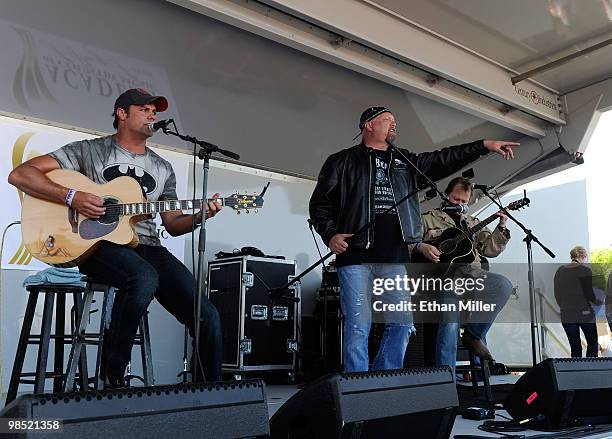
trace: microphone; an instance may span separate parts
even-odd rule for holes
[[[480,184],[474,184],[473,187],[476,191],[476,189],[481,190],[484,192],[488,191],[488,190],[493,188],[493,186],[486,185]]]
[[[469,212],[469,207],[468,205],[458,204],[452,204],[450,205],[446,205],[441,208],[441,210],[447,213],[461,214],[465,214]]]
[[[209,148],[213,151],[217,151],[235,160],[240,160],[240,156],[234,152],[223,149],[212,143],[204,141],[200,141],[198,144],[204,148],[204,147]]]
[[[160,129],[166,129],[168,125],[169,125],[175,121],[172,119],[168,119],[166,120],[162,120],[152,123],[148,124],[148,128],[153,132],[157,131]]]

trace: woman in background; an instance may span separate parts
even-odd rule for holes
[[[592,272],[588,265],[588,254],[585,248],[581,246],[576,246],[570,251],[571,263],[560,267],[555,274],[554,281],[554,292],[555,298],[560,308],[561,322],[569,341],[572,357],[582,357],[582,349],[580,337],[581,328],[587,342],[586,357],[598,357],[598,341],[595,315],[592,305],[602,305],[602,301],[596,299],[592,284]]]

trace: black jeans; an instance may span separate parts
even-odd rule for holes
[[[139,323],[153,297],[180,322],[188,327],[190,335],[194,338],[195,330],[194,318],[195,310],[194,293],[195,279],[187,268],[164,247],[140,245],[134,249],[105,242],[100,248],[95,251],[79,269],[83,273],[115,287],[119,290],[114,301],[110,326],[104,347],[105,357],[105,375],[113,378],[122,377],[126,366],[130,359],[134,339]],[[221,338],[221,325],[218,311],[207,298],[203,296],[202,305],[199,344],[200,358],[204,367],[205,379],[211,381],[221,380],[221,363],[222,359]],[[200,374],[196,373],[194,381],[202,381]]]
[[[598,357],[598,340],[596,324],[592,322],[587,322],[583,323],[561,323],[565,331],[569,341],[571,350],[571,357],[582,358],[582,347],[580,337],[580,328],[583,332],[587,343],[586,357]]]

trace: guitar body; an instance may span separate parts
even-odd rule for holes
[[[453,227],[446,229],[437,238],[424,242],[437,248],[440,252],[440,262],[444,269],[445,274],[451,273],[452,264],[460,263],[469,264],[475,261],[477,253],[473,241],[470,237],[474,236],[488,224],[499,217],[497,213],[492,215],[465,231],[460,230],[459,228]],[[518,210],[529,205],[530,201],[528,198],[524,197],[510,203],[504,208],[501,206],[505,211]],[[427,263],[432,262],[416,251],[412,256],[412,262],[417,263]]]
[[[451,227],[443,231],[441,235],[432,240],[424,241],[424,243],[432,245],[440,251],[440,259],[439,263],[441,268],[441,273],[448,273],[450,270],[450,265],[456,263],[472,263],[475,259],[475,252],[474,245],[471,239],[467,238],[457,241],[457,237],[463,233],[460,229]],[[420,253],[416,253],[412,255],[411,261],[414,263],[429,263],[431,262]]]
[[[100,185],[93,182],[77,171],[58,169],[45,174],[53,181],[63,186],[94,194],[104,199],[108,212],[101,218],[91,219],[79,214],[74,210],[65,205],[40,199],[26,195],[23,200],[21,225],[24,244],[34,257],[48,264],[61,267],[72,267],[80,264],[104,241],[134,247],[139,243],[133,224],[151,215],[119,216],[116,208],[111,205],[119,203],[140,203],[145,202],[140,185],[132,177],[119,177],[106,184]]]
[[[453,263],[472,263],[475,259],[474,241],[467,237],[457,242],[457,238],[463,233],[460,229],[451,227],[443,231],[443,233],[432,242],[429,242],[441,251],[440,262],[448,264]]]

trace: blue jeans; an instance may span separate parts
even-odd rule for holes
[[[404,264],[366,264],[338,267],[338,273],[340,284],[340,296],[341,308],[344,318],[343,341],[343,355],[345,372],[369,371],[368,338],[372,320],[373,309],[371,304],[373,297],[373,283],[375,278],[386,279],[393,279],[397,276],[403,277],[407,272]],[[397,312],[395,311],[386,313],[374,312],[376,319],[385,319],[385,329],[378,352],[372,366],[372,370],[382,370],[402,368],[405,354],[410,335],[415,331],[410,310]],[[403,301],[410,301],[410,293],[392,288],[379,295],[375,295],[374,300],[387,304],[399,304]]]
[[[132,347],[139,322],[153,298],[157,299],[161,305],[177,318],[179,322],[187,326],[192,337],[195,333],[194,314],[194,292],[195,280],[189,270],[164,247],[140,245],[134,249],[109,243],[103,243],[79,268],[82,273],[93,277],[118,289],[113,305],[110,326],[104,348],[105,358],[104,371],[106,376],[113,378],[122,378],[131,356]],[[207,298],[203,296],[200,328],[199,349],[206,379],[213,381],[221,380],[221,363],[222,359],[220,318],[216,309]],[[203,377],[195,371],[194,381],[202,381]]]
[[[469,299],[497,305],[493,311],[473,313],[463,325],[465,331],[469,332],[472,336],[484,342],[487,333],[496,317],[508,300],[512,292],[512,284],[507,278],[499,274],[488,272],[483,280],[484,287],[482,291],[475,291],[470,295]],[[462,322],[459,312],[449,312],[444,313],[438,326],[436,353],[436,366],[447,365],[451,367],[454,377],[455,371],[459,330]],[[446,303],[458,305],[461,297],[451,292],[445,298]]]

